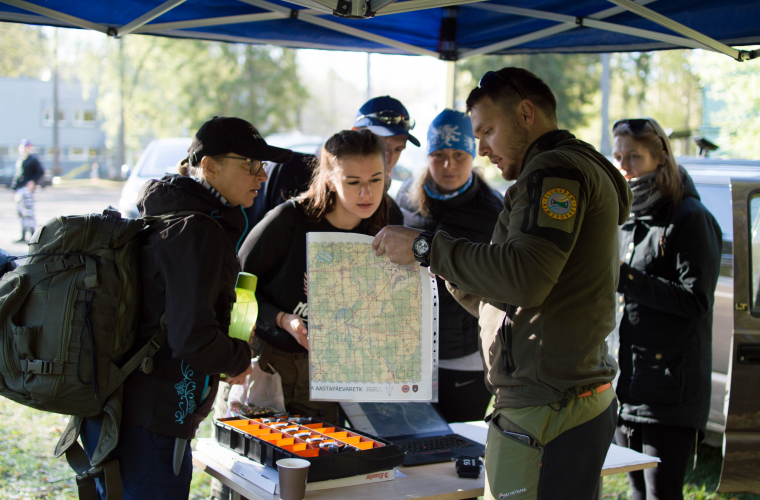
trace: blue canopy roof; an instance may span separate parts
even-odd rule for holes
[[[146,33],[164,36],[276,45],[291,47],[428,55],[445,59],[460,59],[483,53],[589,52],[636,51],[693,47],[704,47],[723,52],[737,59],[752,59],[758,51],[746,52],[730,49],[730,45],[760,44],[760,3],[756,0],[638,0],[576,0],[572,2],[556,0],[410,0],[394,2],[390,0],[227,0],[32,0],[0,0],[0,21],[5,21],[93,29],[116,36],[132,33]],[[340,10],[372,16],[366,19],[354,19],[333,15]]]

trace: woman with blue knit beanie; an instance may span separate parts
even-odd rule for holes
[[[473,160],[476,153],[476,146],[470,118],[461,112],[445,108],[434,120],[428,129],[427,140],[428,166],[413,179],[406,180],[397,196],[397,201],[404,214],[404,225],[428,231],[443,231],[456,238],[465,238],[473,242],[489,243],[499,214],[503,208],[502,197],[488,185],[480,174],[473,169]],[[483,366],[478,347],[478,320],[459,305],[447,290],[444,281],[438,278],[438,287],[440,294],[440,322],[439,401],[436,406],[449,423],[484,419],[491,396],[485,385]]]

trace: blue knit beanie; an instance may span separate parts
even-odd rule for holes
[[[464,151],[475,157],[476,153],[475,140],[470,117],[459,111],[448,109],[444,109],[433,121],[428,129],[427,136],[427,155],[439,150],[448,148],[457,149]]]

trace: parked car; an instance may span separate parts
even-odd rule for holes
[[[0,186],[4,186],[9,188],[11,184],[15,174],[15,165],[7,162],[0,169]]]
[[[708,445],[724,448],[724,460],[719,492],[749,492],[760,493],[760,474],[756,473],[760,465],[760,384],[760,161],[688,157],[681,157],[677,159],[691,175],[703,204],[710,210],[721,227],[723,235],[721,263],[713,310],[713,343],[711,405],[705,441]],[[616,333],[610,339],[611,347],[616,350]]]
[[[187,156],[187,151],[191,142],[192,138],[167,138],[153,140],[148,146],[140,157],[123,188],[119,204],[119,209],[123,217],[136,218],[140,217],[136,204],[139,191],[143,184],[149,180],[161,178],[166,173],[176,173],[176,166],[181,159]]]
[[[143,184],[149,180],[161,178],[165,173],[176,173],[177,162],[186,157],[192,138],[167,138],[153,140],[148,146],[140,157],[123,188],[119,204],[119,208],[123,217],[136,218],[140,216],[136,206],[137,197]],[[266,137],[267,143],[274,146],[290,149],[302,153],[315,154],[323,142],[323,138],[319,136],[302,134],[298,132],[273,134]]]

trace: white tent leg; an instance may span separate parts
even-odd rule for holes
[[[446,90],[445,107],[451,109],[455,109],[456,99],[456,61],[446,61],[447,72],[446,79]]]

